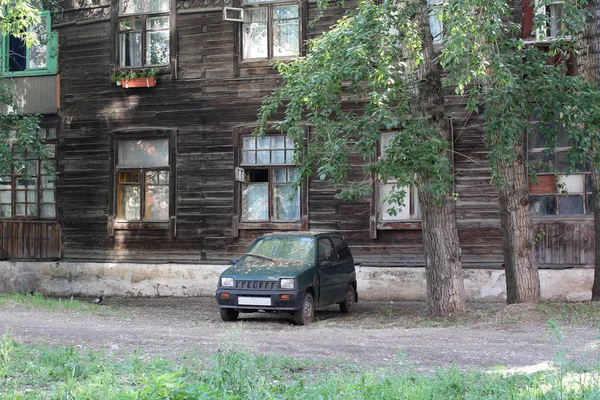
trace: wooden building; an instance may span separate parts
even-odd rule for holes
[[[48,56],[57,56],[57,68],[25,76],[11,74],[20,85],[47,83],[54,105],[30,110],[44,113],[43,124],[48,143],[56,146],[56,181],[49,182],[40,171],[38,181],[27,189],[19,188],[15,177],[0,181],[0,200],[12,209],[0,215],[0,258],[11,259],[205,263],[216,265],[240,254],[252,238],[272,230],[336,230],[345,234],[357,260],[370,267],[423,266],[420,214],[413,195],[398,217],[389,217],[380,199],[388,187],[380,185],[372,197],[350,203],[335,199],[335,188],[312,176],[296,193],[290,184],[298,173],[291,162],[290,144],[281,131],[260,139],[250,137],[261,101],[280,81],[271,66],[273,58],[292,56],[302,51],[302,42],[330,26],[345,12],[341,6],[332,6],[324,17],[309,30],[306,23],[316,15],[316,2],[288,0],[65,0],[62,9],[52,15],[52,30],[57,36],[57,48],[47,45]],[[501,268],[503,256],[497,193],[493,185],[482,137],[482,120],[465,115],[462,97],[447,95],[447,111],[453,117],[456,212],[465,268]],[[593,219],[586,198],[586,172],[577,178],[568,178],[572,188],[567,199],[552,184],[531,191],[537,229],[545,230],[537,245],[541,269],[593,266]],[[157,86],[130,87],[124,80],[119,87],[110,76],[157,67]],[[560,164],[562,147],[553,155]],[[541,153],[532,141],[531,154]]]

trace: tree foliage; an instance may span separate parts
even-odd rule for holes
[[[373,174],[385,181],[395,179],[397,189],[388,202],[402,204],[404,193],[402,188],[414,183],[417,176],[427,178],[426,189],[438,196],[451,194],[451,179],[448,160],[444,155],[450,144],[440,136],[439,129],[424,116],[411,112],[419,77],[415,73],[415,67],[422,63],[420,28],[415,20],[416,5],[388,2],[378,5],[369,0],[361,2],[331,29],[309,43],[307,55],[289,63],[277,62],[277,68],[283,80],[282,85],[264,101],[259,113],[259,134],[264,134],[269,123],[281,107],[286,107],[282,119],[276,122],[276,126],[292,138],[298,148],[304,148],[304,124],[307,120],[311,125],[311,136],[301,160],[299,153],[296,160],[304,177],[310,175],[314,167],[320,180],[328,179],[336,183],[345,182],[351,169],[351,154],[359,154],[364,158],[366,176]],[[356,198],[366,194],[372,189],[369,178],[346,187],[342,197]],[[397,131],[384,157],[377,159],[377,146],[382,130]]]
[[[0,174],[10,173],[11,169],[22,171],[26,174],[25,163],[22,158],[14,157],[13,149],[26,149],[43,159],[48,157],[47,152],[37,134],[39,119],[39,115],[21,115],[15,96],[15,88],[12,80],[8,77],[0,77],[0,104],[7,111],[0,113]],[[45,38],[39,38],[35,30],[29,28],[40,23],[39,11],[44,7],[48,6],[41,3],[24,0],[0,0],[0,36],[6,36],[10,35],[20,38],[28,47],[41,42]],[[6,66],[2,66],[2,70],[6,70]]]
[[[459,94],[467,93],[469,97],[467,108],[471,111],[482,111],[485,123],[486,143],[489,149],[493,180],[499,185],[503,185],[505,180],[498,170],[499,163],[514,160],[514,143],[523,140],[523,133],[530,129],[532,117],[537,120],[539,129],[546,139],[549,153],[554,151],[559,130],[567,123],[565,109],[569,103],[576,102],[582,88],[582,80],[568,75],[566,61],[575,53],[576,39],[584,29],[585,14],[581,5],[576,2],[563,2],[563,28],[558,33],[557,38],[549,42],[547,49],[524,41],[521,37],[521,25],[510,21],[513,11],[511,3],[501,0],[451,0],[445,13],[446,35],[441,63],[448,74],[447,84],[453,86]],[[544,31],[549,22],[547,13],[536,13],[532,29]],[[549,5],[549,1],[536,2],[536,8]]]

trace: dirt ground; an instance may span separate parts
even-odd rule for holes
[[[343,315],[333,306],[316,312],[317,322],[307,326],[295,326],[290,316],[269,314],[241,314],[240,321],[232,323],[221,322],[215,300],[210,298],[108,298],[93,311],[48,311],[15,305],[0,306],[0,331],[21,342],[74,346],[81,348],[103,349],[107,353],[117,356],[134,351],[144,354],[157,354],[179,357],[191,351],[209,354],[226,344],[258,354],[281,354],[298,359],[329,360],[335,365],[342,363],[433,371],[438,367],[455,366],[461,369],[504,367],[511,369],[522,368],[543,368],[562,354],[568,359],[579,363],[598,362],[600,358],[598,329],[591,324],[581,323],[560,325],[561,340],[549,335],[548,318],[533,305],[471,304],[468,315],[445,319],[424,318],[424,304],[399,302],[359,302],[351,314]]]

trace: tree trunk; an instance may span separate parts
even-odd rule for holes
[[[453,200],[447,196],[436,197],[419,187],[419,199],[422,217],[422,232],[425,256],[427,296],[427,310],[430,315],[447,315],[458,312],[464,312],[466,309],[462,268],[461,251],[455,217]],[[423,47],[423,61],[417,71],[420,79],[417,89],[417,100],[412,111],[416,115],[420,115],[431,124],[432,129],[439,129],[440,136],[448,141],[452,140],[450,126],[445,117],[444,110],[444,99],[439,68],[434,56],[432,39],[429,29],[429,19],[427,9],[424,1],[417,16],[421,29],[421,35]],[[426,184],[429,178],[425,176],[420,176],[417,181]]]
[[[501,215],[501,221],[504,249],[504,263],[506,279],[507,299],[507,304],[520,303],[537,303],[540,299],[540,284],[535,249],[535,238],[529,202],[527,175],[525,163],[525,133],[523,133],[522,139],[514,146],[515,156],[512,161],[501,161],[498,165],[498,170],[505,181],[499,187],[499,195]]]
[[[583,50],[580,58],[581,64],[581,71],[587,81],[595,83],[598,88],[600,85],[600,0],[589,0],[586,5],[586,9],[589,13],[585,33],[583,40]],[[594,280],[592,288],[592,301],[600,301],[600,200],[598,196],[600,192],[600,166],[593,166],[591,169],[593,200],[594,225],[595,237],[595,257]],[[592,153],[588,158],[590,161],[594,160],[594,156]],[[596,144],[593,148],[599,148]]]
[[[422,215],[422,235],[424,244],[427,292],[427,310],[430,315],[447,315],[457,312],[462,312],[466,310],[462,269],[461,251],[456,224],[453,201],[448,198],[435,198],[431,194],[419,190],[419,198]]]

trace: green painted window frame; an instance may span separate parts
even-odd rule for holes
[[[46,24],[48,35],[48,40],[46,44],[46,66],[42,68],[27,69],[23,71],[8,71],[9,61],[9,54],[10,36],[2,36],[2,64],[0,73],[2,77],[19,77],[49,75],[53,75],[57,74],[58,66],[57,60],[58,58],[58,36],[57,32],[51,31],[51,18],[50,11],[40,11],[41,22]],[[26,63],[28,63],[30,58],[30,48],[27,46],[26,55]]]

